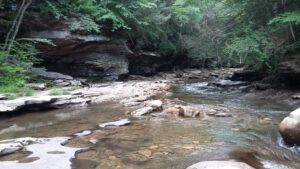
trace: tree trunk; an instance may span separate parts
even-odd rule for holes
[[[26,0],[23,0],[22,4],[19,9],[15,19],[11,28],[6,38],[5,44],[4,46],[4,50],[9,54],[11,50],[11,48],[15,39],[17,35],[21,24],[24,16],[25,12],[32,2],[32,0],[28,0],[26,3]]]
[[[289,28],[290,34],[293,39],[293,41],[295,41],[296,43],[297,39],[295,35],[294,30],[294,29],[291,22],[289,22]],[[286,10],[286,0],[282,0],[281,2],[282,2],[284,13]]]

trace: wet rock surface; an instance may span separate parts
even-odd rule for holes
[[[58,137],[56,138],[22,138],[10,140],[5,140],[0,142],[0,147],[10,147],[10,149],[6,148],[6,152],[12,153],[19,150],[25,150],[32,153],[30,155],[18,160],[12,161],[1,161],[1,168],[6,169],[25,169],[23,168],[40,169],[46,166],[52,169],[62,169],[62,168],[66,169],[71,168],[71,164],[70,159],[75,157],[75,152],[81,150],[78,148],[73,148],[62,146],[64,144],[71,138],[63,137]],[[58,164],[57,159],[61,159]],[[5,152],[4,150],[0,152]]]
[[[102,128],[111,128],[125,126],[131,124],[131,123],[132,122],[127,119],[122,119],[122,120],[111,122],[105,123],[98,125]]]
[[[39,137],[45,137],[45,132],[48,137],[54,137],[66,135],[74,137],[64,146],[89,149],[77,152],[72,162],[72,168],[97,169],[107,168],[132,169],[172,168],[177,169],[185,168],[199,161],[216,160],[230,160],[242,161],[248,164],[258,163],[260,167],[268,169],[289,167],[296,168],[299,163],[298,156],[294,155],[289,149],[280,147],[276,141],[279,137],[276,126],[281,119],[290,108],[284,109],[284,105],[269,99],[265,94],[250,101],[245,98],[240,85],[229,90],[216,86],[209,86],[208,82],[184,83],[180,78],[173,81],[151,80],[142,82],[138,80],[133,81],[95,84],[85,89],[81,88],[70,92],[71,96],[91,99],[92,103],[102,102],[102,104],[85,107],[56,110],[50,113],[21,115],[23,117],[2,120],[0,125],[3,129],[0,133],[0,138],[23,137],[27,135]],[[131,117],[130,112],[149,106],[156,110],[140,119]],[[0,162],[10,158],[20,160],[24,162],[33,163],[38,161],[37,157],[31,157],[25,158],[17,152],[5,157],[0,157]],[[98,125],[113,122],[119,119],[129,118],[131,123],[125,127],[112,127],[108,124],[105,129]],[[212,79],[225,76],[225,74],[206,73],[202,75],[204,71],[194,71],[193,78],[206,76]],[[242,150],[250,149],[249,153],[234,156],[230,154],[236,149]],[[63,154],[62,150],[52,150],[47,153],[53,155]],[[171,89],[169,83],[178,84],[175,88]],[[173,94],[170,98],[165,95],[169,92]],[[221,118],[217,118],[218,114],[227,115]],[[270,93],[270,97],[275,97],[274,93]],[[29,122],[40,122],[34,125]],[[289,93],[286,97],[292,99]],[[226,117],[229,113],[233,117]],[[167,73],[161,76],[169,76]],[[251,161],[254,157],[257,161]],[[112,103],[106,101],[117,101]]]
[[[280,133],[285,141],[289,144],[293,146],[294,144],[299,145],[300,145],[300,109],[298,109],[294,111],[290,113],[291,114],[287,117],[280,123],[279,128]]]
[[[187,168],[188,169],[254,169],[254,168],[244,163],[239,162],[225,161],[205,161],[193,165]]]

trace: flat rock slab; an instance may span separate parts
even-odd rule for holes
[[[241,162],[225,161],[205,161],[193,165],[187,168],[188,169],[255,169],[247,164]]]
[[[0,101],[0,113],[3,112],[7,112],[16,111],[22,108],[23,107],[31,105],[37,105],[42,104],[49,103],[53,102],[57,100],[57,98],[50,96],[40,96],[36,97],[27,97],[19,98],[14,100],[10,100]]]
[[[145,107],[140,109],[139,109],[132,112],[131,115],[135,117],[142,117],[140,116],[146,115],[150,113],[154,110],[152,107]]]
[[[105,123],[99,125],[99,127],[104,128],[110,128],[119,127],[131,124],[131,123],[132,122],[127,119],[123,119],[118,121],[113,122]]]
[[[22,149],[23,149],[23,145],[20,143],[0,143],[0,156],[1,156],[13,153]]]
[[[56,137],[54,138],[23,138],[8,140],[0,141],[0,145],[4,146],[15,145],[18,147],[18,144],[21,144],[24,151],[33,152],[25,159],[36,159],[35,161],[27,163],[19,163],[19,161],[0,161],[1,169],[41,169],[45,168],[58,169],[71,169],[71,163],[70,159],[75,158],[75,152],[82,149],[63,146],[70,138],[68,137]]]
[[[88,130],[84,130],[84,131],[73,134],[74,136],[81,137],[90,135],[92,132],[93,131]]]

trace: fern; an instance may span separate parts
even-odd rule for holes
[[[276,17],[269,21],[268,25],[275,24],[287,24],[292,23],[296,25],[300,25],[300,11],[295,11],[293,12],[288,12]]]

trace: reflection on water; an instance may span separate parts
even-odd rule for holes
[[[194,104],[219,104],[226,107],[235,109],[233,118],[211,118],[203,120],[197,119],[167,119],[157,118],[131,119],[133,125],[109,130],[100,130],[98,124],[126,118],[124,114],[126,110],[117,104],[107,103],[84,108],[65,109],[41,113],[29,113],[15,117],[1,119],[0,140],[5,139],[30,136],[35,137],[46,137],[69,136],[87,130],[94,131],[90,134],[80,137],[75,137],[65,146],[76,147],[90,147],[90,149],[76,154],[76,158],[72,160],[73,168],[96,169],[118,168],[123,169],[182,169],[194,163],[206,160],[234,160],[246,162],[256,168],[274,169],[299,168],[300,164],[300,156],[296,151],[280,146],[277,128],[279,122],[293,108],[283,103],[261,99],[246,99],[242,97],[245,86],[228,87],[224,88],[210,85],[206,82],[180,85],[174,89],[175,97]],[[272,119],[266,123],[262,119],[264,118]],[[90,140],[97,140],[93,145]]]

